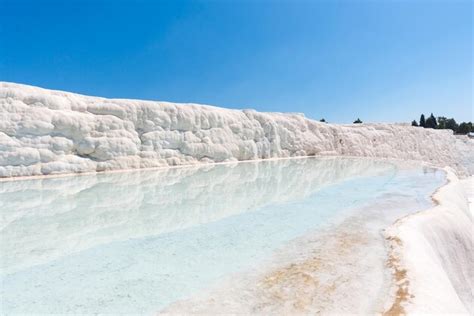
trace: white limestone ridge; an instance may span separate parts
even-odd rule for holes
[[[0,82],[0,177],[41,175],[169,166],[177,165],[314,155],[341,155],[378,157],[420,160],[442,166],[451,166],[461,175],[472,174],[474,169],[473,142],[458,140],[451,131],[426,129],[397,124],[373,124],[341,125],[327,124],[308,119],[301,114],[263,113],[252,110],[234,110],[202,105],[92,97],[7,82]]]
[[[468,198],[473,198],[474,178],[470,177],[465,184],[459,180],[450,168],[446,168],[449,183],[438,190],[433,197],[437,204],[435,207],[400,219],[385,231],[385,235],[390,244],[393,274],[399,277],[394,278],[396,290],[395,298],[391,302],[392,306],[398,306],[392,311],[416,315],[457,315],[474,315],[474,271],[473,262],[474,258],[473,235],[473,213],[469,210]]]

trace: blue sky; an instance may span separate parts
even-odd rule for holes
[[[0,0],[0,80],[17,82],[99,96],[202,103],[234,108],[253,108],[263,111],[302,112],[315,120],[323,117],[332,122],[351,122],[358,116],[364,121],[410,121],[421,113],[452,116],[459,120],[472,120],[473,112],[472,72],[473,6],[471,1],[261,1],[79,1],[47,1]]]

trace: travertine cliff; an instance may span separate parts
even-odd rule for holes
[[[401,125],[383,124],[336,125],[317,122],[298,114],[262,113],[251,110],[233,110],[203,105],[99,98],[5,82],[0,82],[0,177],[40,175],[168,166],[175,165],[310,155],[340,155],[380,157],[421,160],[444,166],[449,165],[462,174],[472,173],[468,166],[474,164],[468,154],[474,152],[472,142],[459,141],[450,131],[440,131]]]

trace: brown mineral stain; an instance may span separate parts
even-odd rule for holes
[[[264,276],[258,284],[263,293],[263,296],[269,298],[272,304],[279,304],[287,306],[289,301],[294,311],[299,313],[307,311],[310,306],[314,305],[314,300],[321,297],[321,295],[328,296],[332,293],[337,290],[339,284],[345,283],[344,278],[339,277],[335,280],[323,282],[317,277],[323,274],[328,274],[337,272],[337,265],[333,262],[343,262],[348,260],[343,258],[351,255],[351,249],[357,245],[366,243],[365,238],[356,233],[339,232],[335,237],[334,252],[331,260],[317,250],[312,253],[319,254],[295,263],[292,263],[277,269]],[[341,260],[333,260],[337,258]]]
[[[393,250],[393,245],[391,245],[389,258],[387,264],[393,271],[394,284],[397,284],[397,288],[396,292],[395,299],[392,305],[388,310],[382,314],[390,316],[401,315],[406,315],[406,312],[402,304],[406,302],[414,296],[409,294],[409,282],[407,278],[407,270],[400,268],[401,264],[399,258],[394,255]],[[398,246],[402,246],[401,240],[397,237],[388,237],[387,239],[394,243]]]

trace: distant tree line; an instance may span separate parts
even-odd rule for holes
[[[463,122],[459,124],[456,122],[454,118],[448,118],[441,116],[436,118],[432,113],[426,120],[424,114],[421,114],[420,118],[419,123],[415,120],[412,121],[412,126],[418,126],[426,128],[441,129],[450,129],[457,134],[466,134],[470,132],[474,132],[474,130],[472,122]]]

